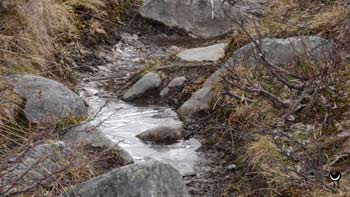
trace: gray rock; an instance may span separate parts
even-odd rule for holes
[[[194,114],[198,112],[208,110],[209,108],[210,100],[212,97],[212,90],[216,83],[217,83],[221,80],[220,76],[225,73],[226,69],[225,68],[221,69],[220,69],[211,75],[206,81],[201,88],[194,93],[177,111],[178,114],[180,118],[184,120],[188,119]]]
[[[142,140],[147,141],[151,141],[156,143],[165,144],[170,144],[175,143],[182,138],[183,138],[183,130],[182,123],[178,124],[178,123],[174,121],[174,123],[169,122],[167,126],[160,126],[147,130],[136,136]]]
[[[322,62],[325,58],[329,60],[333,54],[332,46],[331,42],[323,38],[316,36],[303,36],[301,37],[293,37],[282,39],[267,38],[262,40],[262,49],[264,53],[266,58],[272,63],[279,66],[282,66],[294,63],[298,63],[305,59],[305,54],[310,52],[314,58]],[[248,64],[253,65],[257,64],[257,52],[254,44],[250,43],[237,50],[223,66],[230,67],[231,65],[238,64],[243,62]]]
[[[60,121],[65,119],[76,118],[83,118],[87,117],[87,109],[83,100],[76,94],[61,84],[55,81],[41,77],[37,76],[27,75],[17,75],[11,78],[13,79],[14,90],[19,96],[23,97],[25,101],[25,105],[24,109],[25,117],[32,123],[43,125],[56,125]]]
[[[189,195],[180,173],[174,168],[168,164],[161,163],[157,161],[148,162],[131,165],[119,168],[81,184],[61,195],[61,197],[72,197],[76,196],[93,197],[97,196],[102,197],[128,197],[130,196],[151,197],[155,196],[160,197],[166,197],[170,196],[175,197],[188,197]]]
[[[22,191],[35,185],[40,181],[54,173],[62,169],[67,163],[71,157],[72,151],[62,142],[58,141],[53,143],[45,144],[38,145],[26,152],[20,162],[15,162],[8,169],[4,170],[0,173],[2,180],[0,181],[2,185],[7,185],[8,187],[18,179],[17,184],[7,193],[10,194],[17,191]],[[49,178],[44,181],[50,180]]]
[[[240,17],[241,14],[239,8],[234,7],[225,2],[223,4],[222,0],[173,0],[147,0],[141,8],[140,12],[142,16],[161,22],[168,26],[176,26],[184,29],[199,37],[206,38],[215,37],[229,33],[233,28],[232,18],[225,13],[229,13],[236,17]]]
[[[134,163],[133,159],[130,154],[123,149],[116,143],[112,141],[99,131],[89,132],[70,130],[72,131],[68,131],[63,137],[63,140],[67,145],[72,146],[78,146],[82,144],[86,144],[95,147],[110,149],[116,151],[118,156],[118,160],[124,162],[121,164],[126,165],[128,165]]]
[[[267,59],[271,62],[279,66],[283,66],[295,62],[302,61],[306,50],[310,51],[313,57],[321,61],[325,58],[332,58],[332,45],[330,41],[316,36],[303,36],[301,37],[294,37],[283,39],[273,39],[267,38],[262,40],[262,49],[264,52]],[[187,100],[177,111],[179,115],[182,119],[188,119],[192,115],[197,112],[209,109],[210,102],[212,98],[212,90],[215,84],[221,81],[221,76],[227,72],[227,68],[231,67],[237,64],[243,63],[243,62],[249,65],[255,65],[258,63],[255,58],[256,51],[253,44],[251,43],[246,45],[234,52],[232,56],[223,64],[219,70],[212,74],[203,85],[202,88],[195,92],[190,99]]]
[[[242,12],[250,14],[254,16],[259,16],[263,15],[263,10],[264,12],[265,4],[269,1],[267,0],[238,0],[240,1],[235,1],[237,2],[236,6],[238,6]]]
[[[169,88],[176,87],[180,87],[184,85],[186,80],[187,80],[185,76],[179,76],[181,77],[177,77],[170,81],[168,85]]]
[[[231,164],[227,166],[227,169],[230,170],[234,170],[238,167],[237,166],[236,164]]]
[[[160,91],[160,96],[163,97],[164,97],[169,94],[170,90],[170,88],[168,87],[164,87],[166,88],[162,89],[161,93]]]
[[[163,97],[167,95],[171,90],[173,88],[177,87],[181,87],[185,84],[186,80],[187,80],[185,76],[180,76],[182,77],[177,77],[175,78],[171,81],[169,83],[160,93],[160,96]]]
[[[350,137],[350,133],[345,131],[340,132],[342,133],[337,134],[337,137],[343,139]]]
[[[225,53],[225,49],[227,45],[228,44],[222,43],[220,44],[218,44],[210,46],[198,48],[188,49],[183,51],[178,54],[177,53],[177,57],[185,61],[216,61],[224,57]]]
[[[161,83],[161,79],[159,75],[155,73],[150,72],[146,74],[138,81],[124,94],[123,99],[127,101],[132,100],[143,95],[143,94],[149,90],[154,89],[159,87]]]

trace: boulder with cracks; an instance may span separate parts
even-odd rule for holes
[[[173,0],[169,1],[163,0],[146,0],[140,10],[142,16],[161,22],[170,27],[178,27],[184,29],[189,32],[198,37],[205,38],[211,38],[227,34],[235,28],[233,24],[232,20],[237,18],[241,19],[247,13],[258,12],[263,10],[265,0],[258,0],[254,1],[248,0],[243,0],[251,2],[245,9],[241,9],[221,0],[193,0],[189,1],[183,0]]]
[[[66,119],[81,119],[87,117],[87,109],[83,100],[79,96],[69,89],[60,83],[49,79],[38,76],[28,75],[16,75],[11,77],[13,84],[14,92],[24,99],[25,102],[24,107],[24,114],[27,120],[31,123],[39,125],[55,125],[59,122]]]
[[[76,196],[93,197],[97,196],[106,197],[112,196],[121,197],[131,196],[154,197],[152,196],[163,197],[169,196],[178,197],[188,197],[189,195],[180,173],[174,168],[168,164],[161,163],[157,161],[150,161],[147,162],[131,165],[119,168],[97,177],[81,184],[62,194],[61,197],[72,197]]]
[[[282,67],[289,64],[301,62],[310,56],[319,61],[329,60],[333,55],[332,43],[329,41],[320,37],[314,36],[302,36],[300,37],[293,37],[282,39],[267,38],[262,40],[261,47],[267,60],[276,65]],[[194,114],[201,111],[205,111],[209,109],[211,101],[213,97],[213,91],[215,84],[221,81],[221,76],[227,73],[227,69],[238,64],[255,65],[259,63],[259,58],[257,55],[257,51],[254,44],[250,43],[237,50],[233,54],[221,67],[221,68],[211,75],[206,81],[201,88],[192,95],[177,111],[179,115],[182,119],[189,119]]]

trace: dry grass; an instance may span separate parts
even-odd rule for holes
[[[55,53],[60,46],[59,41],[65,36],[69,36],[73,35],[75,30],[74,27],[69,20],[69,13],[60,5],[50,0],[46,1],[42,0],[43,1],[18,1],[11,3],[5,8],[0,19],[3,25],[0,32],[1,46],[0,61],[2,65],[3,71],[22,72],[32,72],[36,70],[46,73],[49,73],[53,67],[57,66],[55,59]]]
[[[274,142],[270,136],[257,136],[257,139],[247,145],[245,153],[246,153],[244,160],[247,164],[247,165],[251,170],[250,174],[255,174],[255,176],[259,176],[265,179],[266,183],[267,183],[269,188],[278,188],[288,183],[288,180],[291,176],[286,169],[290,168],[291,162],[284,158],[278,150]]]
[[[259,26],[262,37],[275,37],[282,38],[300,35],[319,35],[337,40],[341,30],[350,23],[350,6],[347,0],[312,0],[314,1],[306,0],[270,0],[260,21]],[[245,33],[238,29],[233,35],[230,43],[228,47],[227,56],[229,56],[233,51],[250,42],[249,38]],[[256,34],[254,23],[249,22],[245,24],[247,31],[253,35]],[[344,43],[349,42],[349,37],[343,39]]]
[[[239,179],[245,180],[245,183],[232,183],[229,187],[241,185],[245,188],[237,189],[234,194],[254,195],[281,196],[347,196],[350,184],[349,180],[342,179],[340,189],[334,188],[327,178],[317,178],[327,174],[331,170],[338,169],[346,177],[350,174],[349,167],[350,158],[345,156],[350,151],[349,137],[342,138],[337,135],[343,132],[348,132],[349,128],[348,114],[349,108],[348,102],[350,94],[349,83],[349,63],[345,62],[340,67],[334,64],[334,68],[321,84],[325,87],[325,91],[320,91],[312,107],[302,110],[295,114],[295,120],[289,122],[281,121],[281,116],[283,109],[277,108],[265,99],[228,85],[224,83],[217,92],[220,103],[216,103],[216,110],[220,121],[235,129],[234,136],[244,136],[237,139],[232,138],[228,135],[222,138],[221,144],[235,144],[237,158],[235,162],[243,169],[236,174]],[[258,33],[263,37],[286,37],[302,35],[317,35],[331,39],[349,55],[349,49],[350,33],[349,29],[350,19],[349,5],[348,1],[340,0],[321,1],[281,0],[271,0],[263,16],[259,22],[259,32],[257,32],[254,23],[245,23],[244,28],[257,39]],[[249,80],[253,85],[257,84],[285,101],[291,101],[297,97],[300,92],[293,92],[275,82],[272,78],[266,77],[267,71],[261,68],[254,70],[243,65],[236,65],[234,72],[240,78],[244,87]],[[239,29],[233,36],[227,52],[227,57],[243,45],[251,42],[249,36]],[[311,62],[306,62],[301,71],[291,67],[287,68],[289,72],[301,74],[306,77],[318,71],[321,65]],[[292,127],[296,122],[311,126],[311,132],[298,131]],[[253,99],[254,103],[246,102],[245,98]],[[217,139],[213,133],[211,140]],[[242,171],[246,173],[242,179]],[[226,152],[227,156],[232,152]]]
[[[119,160],[118,154],[114,151],[106,148],[98,148],[83,144],[75,147],[68,152],[64,152],[59,150],[53,150],[52,155],[48,155],[45,153],[34,158],[36,162],[42,159],[52,161],[50,167],[41,165],[41,163],[35,163],[31,166],[27,166],[28,172],[22,172],[16,176],[19,179],[10,179],[6,185],[2,182],[0,185],[0,195],[4,194],[8,185],[13,185],[13,188],[7,192],[10,196],[56,196],[84,181],[86,181],[123,165],[123,161]],[[27,146],[20,150],[12,151],[17,154],[16,161],[12,161],[10,165],[6,165],[6,163],[0,163],[0,169],[5,170],[21,164],[27,153],[33,149],[38,145],[43,144],[50,144],[56,142],[51,140],[46,140],[51,136],[44,136],[46,137],[29,143],[23,143]],[[43,178],[35,182],[28,183],[27,182],[28,177],[30,180],[30,175],[36,171],[41,172]],[[9,158],[5,156],[0,156],[3,161],[7,161]],[[52,170],[48,172],[43,172],[44,167]],[[0,175],[0,180],[8,174],[6,173]],[[26,187],[23,187],[23,183],[27,183]],[[42,131],[47,133],[50,131]]]
[[[31,73],[49,76],[63,81],[68,80],[74,80],[74,77],[70,62],[65,61],[81,49],[83,39],[92,37],[103,40],[101,36],[106,39],[108,31],[114,31],[111,25],[115,25],[120,19],[126,6],[131,6],[126,3],[119,3],[119,1],[105,0],[36,0],[26,1],[22,0],[16,1],[4,0],[0,7],[1,12],[0,17],[0,58],[0,72],[19,73]]]
[[[25,73],[41,75],[60,81],[69,87],[76,79],[76,71],[72,68],[75,58],[79,61],[86,55],[96,53],[87,44],[93,44],[86,39],[94,40],[95,44],[105,44],[105,40],[110,39],[111,33],[115,34],[114,25],[121,20],[126,9],[134,5],[138,1],[98,0],[21,0],[16,1],[8,0],[3,0],[0,4],[0,74],[4,76],[15,73]],[[15,102],[13,93],[4,79],[0,79],[0,85],[2,102],[0,104],[0,120],[16,118],[9,116],[13,110],[10,105]]]
[[[27,124],[22,111],[23,101],[14,94],[11,87],[3,77],[10,74],[21,73],[37,74],[60,81],[70,87],[76,79],[76,71],[72,66],[76,59],[79,63],[87,55],[97,53],[97,45],[111,44],[114,40],[116,25],[122,22],[126,10],[138,2],[133,0],[122,1],[115,0],[3,0],[0,3],[0,72],[2,76],[0,80],[0,155],[1,161],[19,154],[26,148],[38,143],[46,143],[53,139],[57,140],[57,135],[50,135],[55,129],[39,128],[34,128]],[[55,181],[48,182],[43,185],[38,186],[35,190],[26,192],[23,196],[55,196],[65,188],[103,173],[105,170],[120,164],[114,160],[116,154],[99,150],[83,148],[75,151],[76,157],[81,159],[81,165],[68,168],[63,172],[58,174]],[[94,157],[89,159],[83,158],[85,154]],[[100,156],[104,157],[102,162]]]

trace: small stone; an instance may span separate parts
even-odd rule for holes
[[[295,121],[295,116],[291,115],[288,115],[286,118],[287,120],[291,122]]]
[[[168,96],[168,94],[170,91],[171,90],[167,87],[165,87],[162,91],[161,89],[160,95],[161,97],[165,97],[167,94]]]
[[[337,137],[342,138],[346,138],[350,137],[350,133],[345,131],[342,132],[337,135]]]
[[[161,83],[161,79],[159,75],[156,73],[150,72],[146,74],[138,81],[124,94],[123,99],[127,101],[132,100],[141,96],[146,92],[149,90],[154,89],[159,87]]]
[[[231,164],[227,166],[227,169],[230,170],[235,170],[237,168],[236,164]]]
[[[187,79],[185,78],[187,77],[182,76],[181,77],[177,77],[175,78],[171,81],[169,83],[160,93],[160,96],[163,97],[167,95],[171,90],[171,89],[176,87],[180,87],[184,85]]]
[[[176,87],[180,87],[184,85],[186,81],[187,80],[185,76],[180,76],[182,77],[177,77],[170,81],[168,85],[169,88]]]
[[[162,144],[170,144],[175,143],[183,137],[183,133],[182,126],[177,127],[175,126],[160,126],[146,131],[136,136],[137,137],[142,140],[147,141],[151,141],[155,143]]]
[[[182,49],[176,46],[171,46],[169,49],[170,51],[175,53],[179,53]]]

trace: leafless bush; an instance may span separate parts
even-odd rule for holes
[[[335,77],[338,71],[345,68],[341,64],[342,45],[336,42],[333,49],[329,49],[334,52],[332,59],[326,56],[321,60],[314,57],[309,48],[305,45],[305,62],[302,64],[309,66],[308,71],[304,72],[298,72],[294,65],[289,66],[289,70],[276,65],[269,61],[262,49],[261,42],[262,38],[258,28],[256,25],[256,39],[247,31],[242,23],[236,23],[251,39],[257,53],[257,62],[261,63],[262,66],[255,66],[252,68],[248,68],[243,65],[239,65],[231,66],[228,75],[224,76],[224,81],[233,87],[247,93],[246,95],[257,95],[271,101],[277,108],[285,111],[284,119],[293,115],[302,109],[310,109],[314,106],[317,99],[321,97],[322,92],[330,90],[334,84]],[[283,94],[289,94],[283,98],[278,93]],[[249,102],[253,102],[249,97],[245,99]],[[231,95],[236,95],[237,98],[242,98],[232,92]],[[269,90],[263,87],[269,87]],[[283,90],[275,90],[280,88]]]
[[[252,104],[264,101],[269,101],[280,116],[269,122],[261,122],[255,126],[251,135],[257,137],[256,141],[248,142],[246,161],[250,164],[268,167],[272,170],[264,169],[259,175],[265,176],[267,183],[280,177],[279,183],[273,182],[271,188],[259,188],[258,191],[267,190],[280,195],[285,191],[294,187],[299,188],[318,188],[325,191],[336,192],[335,188],[331,187],[324,181],[328,168],[330,162],[325,150],[325,143],[317,137],[312,137],[312,145],[305,145],[290,135],[291,125],[296,122],[310,123],[318,126],[313,132],[325,130],[334,130],[336,122],[340,120],[349,104],[343,101],[348,99],[347,89],[344,81],[349,81],[348,63],[345,57],[349,51],[345,43],[349,37],[349,29],[347,24],[339,25],[337,40],[332,41],[331,58],[326,52],[323,58],[316,58],[304,42],[304,49],[303,60],[287,66],[281,67],[270,62],[263,50],[262,43],[263,36],[255,22],[255,31],[254,35],[248,30],[242,21],[233,20],[250,39],[254,48],[256,64],[247,66],[245,62],[230,66],[227,73],[223,78],[223,94],[242,103],[242,105],[252,106]],[[264,144],[270,144],[275,147],[264,152]],[[308,68],[304,70],[297,69],[297,63]],[[264,156],[271,159],[265,163],[260,158]],[[272,152],[276,149],[279,156]],[[253,124],[241,122],[237,124]],[[264,138],[264,136],[271,136],[271,138]],[[247,168],[248,174],[252,173]]]
[[[121,161],[117,152],[106,147],[96,148],[84,143],[78,144],[76,146],[69,148],[65,145],[56,146],[60,138],[66,131],[70,130],[74,126],[66,125],[61,125],[57,127],[41,125],[40,127],[33,125],[26,121],[22,107],[21,99],[17,102],[10,97],[12,94],[6,92],[12,92],[12,86],[4,86],[0,93],[0,110],[9,110],[9,106],[4,104],[12,103],[16,108],[17,112],[8,117],[1,113],[0,136],[1,147],[0,148],[0,196],[12,196],[19,195],[40,196],[44,195],[51,196],[56,196],[66,188],[70,187],[101,174],[111,169],[124,165],[123,161]],[[108,103],[108,102],[93,115],[85,121],[77,126],[94,120]],[[102,124],[104,120],[92,128],[87,128],[92,130]],[[54,143],[55,147],[49,147]]]

